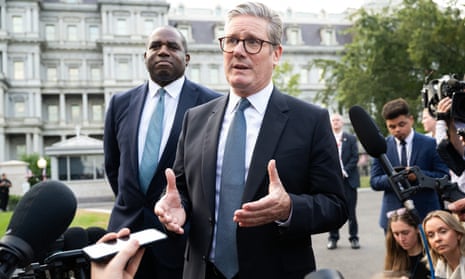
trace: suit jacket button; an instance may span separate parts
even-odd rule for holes
[[[202,256],[202,260],[205,261],[207,260],[206,256]]]
[[[210,225],[213,225],[214,224],[214,220],[211,218],[208,219]]]

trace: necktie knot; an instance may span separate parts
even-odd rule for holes
[[[243,111],[248,107],[251,105],[247,98],[241,98],[240,102],[239,103],[238,109],[236,110],[240,111]]]
[[[405,140],[400,140],[400,142],[401,146],[405,146],[407,144]]]
[[[157,90],[157,94],[158,94],[160,99],[163,100],[164,96],[165,96],[166,90],[162,87]]]

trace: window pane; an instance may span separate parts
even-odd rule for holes
[[[48,105],[48,121],[51,122],[58,122],[58,106],[56,105]]]
[[[92,105],[92,117],[93,121],[99,122],[103,121],[103,112],[102,105]]]
[[[91,67],[90,73],[91,77],[90,75],[90,80],[94,81],[98,81],[101,80],[101,73],[100,68],[96,67]]]
[[[79,69],[74,67],[70,68],[69,69],[69,80],[75,81],[79,80]]]
[[[46,25],[45,28],[45,32],[46,40],[52,41],[56,40],[56,29],[54,25]]]
[[[71,25],[67,27],[67,35],[68,35],[67,39],[70,41],[76,41],[78,40],[77,27],[73,25]]]
[[[89,26],[89,40],[94,42],[95,41],[99,38],[99,31],[98,26],[91,25],[93,26]]]
[[[24,101],[16,101],[14,104],[15,113],[15,117],[24,117],[25,115],[25,105]]]
[[[24,80],[25,76],[24,69],[24,62],[22,61],[15,61],[13,66],[14,68],[14,79],[19,80]]]
[[[47,68],[47,80],[50,81],[57,81],[57,69],[53,67],[51,68]]]
[[[127,30],[127,24],[126,19],[120,18],[121,19],[117,19],[116,25],[116,29],[115,33],[118,35],[126,35],[128,33]]]
[[[71,105],[71,119],[73,123],[79,123],[80,119],[81,112],[80,105],[74,104],[76,105]]]
[[[69,157],[70,167],[70,180],[78,180],[85,179],[83,173],[84,175],[84,163],[81,157]]]
[[[23,25],[23,17],[19,15],[16,15],[12,17],[12,30],[15,34],[16,33],[24,32]]]
[[[62,180],[67,181],[68,179],[68,177],[67,172],[68,174],[67,165],[67,157],[58,157],[58,176],[59,180]]]

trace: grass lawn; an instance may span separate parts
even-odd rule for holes
[[[106,228],[108,224],[109,214],[104,212],[86,210],[84,209],[78,209],[74,218],[70,226],[71,227],[81,227],[85,228],[92,227],[97,227]],[[0,212],[0,237],[4,235],[13,213],[12,210],[8,212]]]

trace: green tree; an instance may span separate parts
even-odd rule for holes
[[[462,74],[465,60],[465,51],[461,45],[465,40],[464,21],[458,9],[452,7],[442,10],[431,0],[404,0],[403,5],[398,9],[385,9],[380,13],[374,13],[361,9],[352,15],[354,22],[353,26],[347,30],[352,37],[352,42],[346,45],[340,60],[330,60],[320,59],[313,62],[311,67],[318,67],[323,70],[326,85],[325,89],[317,93],[317,99],[326,104],[330,101],[336,101],[338,107],[347,109],[356,104],[360,105],[373,115],[380,128],[386,133],[385,126],[380,113],[385,102],[400,97],[406,99],[412,107],[412,112],[416,115],[422,108],[421,90],[427,76],[431,79],[440,77],[444,74],[455,73]]]
[[[275,67],[273,74],[273,81],[274,85],[282,91],[292,96],[297,96],[301,93],[298,82],[299,82],[300,74],[293,74],[293,66],[288,61],[284,61]]]
[[[40,169],[37,165],[37,163],[41,156],[38,154],[30,154],[28,155],[24,154],[22,155],[21,156],[21,160],[25,162],[29,163],[29,169],[31,172],[32,176],[28,177],[28,182],[30,183],[31,187],[36,184],[40,182],[42,178],[42,169]],[[46,172],[47,177],[50,177],[50,158],[46,157],[43,158],[47,161],[47,165]]]

